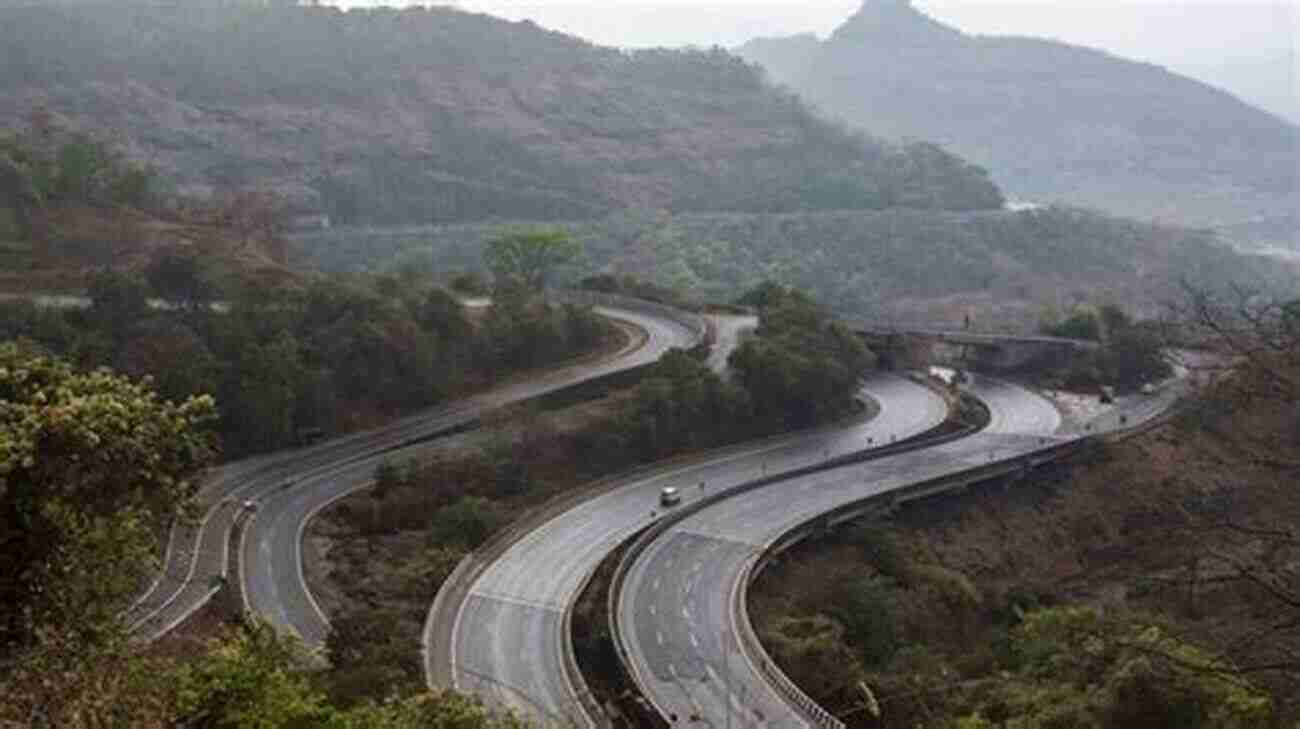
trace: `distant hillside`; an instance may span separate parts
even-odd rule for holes
[[[326,212],[338,223],[437,222],[494,218],[582,218],[629,206],[681,210],[787,211],[796,209],[909,207],[965,210],[999,207],[1003,198],[984,172],[931,145],[889,146],[820,120],[791,94],[764,84],[760,70],[720,50],[620,52],[536,27],[445,8],[353,10],[276,4],[195,2],[168,5],[132,1],[0,9],[0,126],[15,125],[40,106],[75,126],[112,129],[134,158],[154,164],[182,190],[200,191],[271,187],[289,198],[298,212]]]
[[[1265,285],[1271,278],[1294,290],[1296,269],[1237,254],[1217,243],[1213,234],[1124,220],[1077,209],[1049,208],[1016,212],[835,211],[776,214],[696,213],[678,215],[626,212],[595,220],[561,224],[585,246],[586,260],[566,273],[570,280],[598,273],[636,276],[698,298],[725,301],[767,279],[807,289],[838,314],[961,323],[968,312],[982,313],[981,327],[1012,330],[1033,328],[1045,307],[1065,309],[1080,301],[1113,301],[1148,316],[1164,313],[1161,305],[1181,297],[1180,280],[1206,286],[1237,282],[1250,286]],[[486,223],[371,230],[338,230],[298,237],[291,257],[331,270],[354,271],[413,267],[439,277],[463,270],[481,270],[480,253],[485,242],[503,232],[502,226]]]
[[[1297,208],[1298,129],[1219,90],[1152,65],[1132,62],[1095,50],[1031,38],[971,36],[937,22],[913,8],[909,0],[866,0],[861,9],[822,43],[808,36],[755,40],[737,50],[744,57],[765,66],[774,79],[788,85],[830,113],[887,138],[932,140],[985,167],[1011,197],[1094,206],[1118,214],[1203,226],[1230,226],[1276,242],[1277,232],[1300,247],[1295,224],[1271,225],[1266,222]]]
[[[157,194],[157,176],[125,158],[120,149],[95,136],[64,129],[47,116],[37,115],[31,128],[0,130],[0,296],[19,293],[81,293],[91,274],[107,269],[140,270],[163,254],[183,251],[198,255],[215,281],[238,279],[255,285],[284,286],[301,277],[287,266],[278,210],[267,197],[251,193],[202,205],[166,199]]]

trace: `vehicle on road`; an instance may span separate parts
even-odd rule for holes
[[[673,506],[681,503],[681,495],[677,487],[665,487],[661,490],[660,497],[660,503],[664,506]]]

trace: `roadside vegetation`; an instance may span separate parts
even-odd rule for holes
[[[86,368],[109,366],[131,377],[151,377],[162,395],[174,399],[209,393],[220,403],[219,434],[222,455],[229,458],[296,445],[321,436],[356,430],[482,387],[517,371],[547,365],[612,344],[618,334],[601,318],[574,306],[549,306],[533,294],[555,267],[580,254],[579,245],[559,231],[518,230],[503,235],[485,250],[496,276],[496,304],[471,321],[457,299],[422,276],[308,276],[272,266],[276,277],[238,262],[250,256],[271,266],[265,251],[282,251],[282,223],[274,203],[252,194],[186,215],[175,210],[183,202],[154,193],[150,171],[128,164],[104,142],[35,121],[24,133],[0,139],[0,163],[7,176],[0,202],[15,222],[8,231],[16,246],[32,252],[26,262],[85,292],[90,306],[52,307],[24,298],[0,301],[0,341],[23,338]],[[202,218],[221,244],[156,233],[171,226],[148,211],[178,219]],[[74,239],[82,219],[126,221],[121,240]]]
[[[1148,316],[1165,301],[1176,299],[1182,278],[1203,285],[1283,277],[1286,266],[1234,253],[1209,233],[1119,219],[1079,209],[1052,207],[1027,211],[929,212],[902,209],[815,211],[780,213],[620,211],[596,220],[555,223],[584,245],[585,256],[566,272],[572,282],[591,275],[631,276],[700,301],[725,301],[768,280],[813,292],[829,310],[846,317],[879,317],[961,324],[965,315],[976,312],[975,326],[982,330],[1033,330],[1044,307],[1068,311],[1078,302],[1109,300]],[[482,271],[480,251],[504,226],[485,223],[384,230],[337,230],[305,235],[292,243],[294,249],[324,269],[342,271],[415,269],[434,276],[446,271]]]
[[[1029,480],[911,505],[889,520],[860,524],[794,550],[760,577],[751,600],[758,628],[769,651],[809,694],[854,727],[946,727],[972,729],[1024,727],[1183,728],[1292,727],[1300,716],[1300,587],[1294,527],[1300,517],[1299,462],[1291,455],[1300,451],[1300,309],[1245,295],[1230,301],[1200,293],[1190,296],[1183,319],[1187,335],[1214,349],[1234,364],[1174,421],[1147,434],[1037,474]]]
[[[1143,384],[1163,380],[1173,372],[1163,350],[1168,344],[1165,328],[1158,321],[1136,322],[1121,308],[1114,304],[1104,304],[1096,307],[1080,303],[1066,316],[1056,321],[1047,321],[1040,324],[1040,331],[1048,335],[1096,342],[1100,346],[1095,351],[1078,354],[1072,358],[1062,377],[1064,388],[1077,391],[1094,390],[1101,386],[1114,387],[1124,391],[1136,390]]]
[[[205,395],[178,402],[163,399],[147,384],[101,370],[86,373],[28,347],[0,343],[0,545],[0,725],[37,729],[319,727],[330,729],[405,729],[451,725],[468,729],[507,729],[518,726],[512,719],[492,718],[474,700],[453,694],[415,694],[401,701],[372,701],[344,707],[333,704],[296,643],[257,623],[228,625],[197,655],[183,660],[142,650],[129,643],[119,617],[153,562],[156,534],[150,525],[188,504],[215,449],[203,425],[215,416],[213,400]]]
[[[332,684],[340,701],[361,701],[383,691],[418,692],[423,681],[418,652],[420,630],[435,593],[462,557],[529,510],[595,479],[666,458],[820,423],[851,411],[859,375],[872,365],[872,357],[856,338],[836,324],[804,293],[769,283],[743,296],[741,302],[758,308],[760,329],[731,355],[732,374],[726,380],[707,368],[698,353],[672,351],[633,379],[589,385],[590,397],[572,401],[560,399],[555,410],[543,402],[505,412],[484,426],[494,434],[481,446],[422,462],[390,463],[377,469],[374,488],[341,501],[309,529],[308,543],[321,552],[321,570],[311,576],[335,627],[329,639]]]

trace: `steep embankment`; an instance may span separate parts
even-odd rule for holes
[[[0,125],[12,125],[40,106],[83,127],[115,129],[133,156],[157,165],[185,191],[270,187],[290,198],[299,212],[326,212],[338,222],[422,222],[496,218],[582,218],[624,207],[768,211],[900,206],[951,209],[996,208],[1002,197],[983,172],[932,146],[895,147],[849,133],[811,114],[795,96],[765,84],[759,70],[720,50],[617,51],[539,28],[446,8],[352,10],[260,4],[179,4],[133,3],[0,9]]]
[[[922,138],[941,143],[988,169],[1009,195],[1095,206],[1119,214],[1197,225],[1235,225],[1234,235],[1296,244],[1297,128],[1222,91],[1154,65],[1129,61],[1097,50],[1034,38],[973,36],[937,22],[912,8],[910,0],[866,0],[862,8],[822,43],[810,36],[754,40],[737,51],[828,111],[885,138]]]

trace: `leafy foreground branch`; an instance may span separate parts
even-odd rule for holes
[[[215,415],[211,397],[192,398],[178,404],[159,398],[150,386],[103,371],[77,372],[64,362],[8,344],[0,345],[0,619],[0,726],[38,729],[167,728],[196,729],[263,729],[305,727],[332,729],[409,729],[428,727],[455,729],[510,729],[518,725],[512,718],[491,718],[479,704],[461,695],[421,693],[391,700],[383,696],[342,708],[329,700],[321,673],[310,669],[301,645],[261,623],[240,624],[224,631],[199,657],[187,662],[140,651],[127,643],[119,618],[152,561],[157,535],[149,525],[190,504],[200,472],[212,459],[211,437],[203,428]]]

